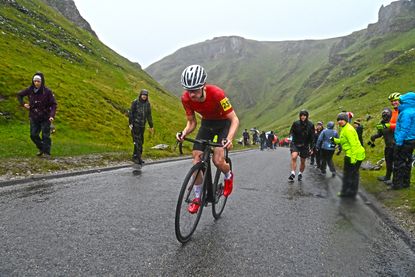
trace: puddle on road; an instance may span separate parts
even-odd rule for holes
[[[313,197],[314,195],[314,194],[310,192],[304,191],[302,186],[300,185],[298,186],[294,185],[290,185],[287,190],[286,195],[287,193],[287,199],[291,200],[296,199],[303,197]]]
[[[53,184],[47,183],[49,184],[44,183],[46,184],[39,184],[32,186],[27,187],[19,191],[17,195],[17,198],[21,198],[34,197],[33,201],[36,202],[44,202],[48,200],[49,200],[48,194],[49,195],[57,191],[56,190]]]
[[[288,183],[287,189],[285,193],[287,199],[291,200],[295,200],[304,197],[313,197],[317,198],[326,199],[329,197],[329,181],[330,179],[318,173],[314,172],[307,172],[304,177],[303,181],[299,182],[292,183]]]

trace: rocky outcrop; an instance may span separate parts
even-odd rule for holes
[[[378,16],[379,18],[377,23],[372,24],[368,25],[367,31],[367,35],[371,37],[372,36],[381,35],[394,32],[405,32],[415,28],[415,0],[401,0],[393,2],[387,6],[382,6],[379,11]]]
[[[78,26],[86,30],[92,34],[96,37],[97,37],[96,33],[93,31],[90,25],[80,14],[73,0],[42,0],[50,6],[54,8],[58,11],[64,16],[72,22],[73,22]]]

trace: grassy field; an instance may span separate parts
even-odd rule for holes
[[[170,144],[174,142],[174,134],[184,126],[185,120],[179,99],[166,91],[136,64],[120,56],[100,42],[97,38],[68,21],[56,11],[40,1],[19,0],[0,3],[0,124],[0,160],[10,158],[30,158],[35,154],[36,150],[29,138],[29,127],[28,112],[18,105],[16,93],[30,85],[33,74],[38,71],[45,73],[46,85],[54,92],[58,105],[55,123],[57,132],[53,136],[52,154],[58,157],[113,152],[130,154],[132,145],[127,113],[131,103],[143,87],[150,91],[149,99],[152,105],[155,131],[155,135],[146,137],[145,149],[161,143]],[[166,154],[157,152],[147,154],[157,157]]]

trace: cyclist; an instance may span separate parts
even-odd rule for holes
[[[217,136],[218,142],[223,142],[223,148],[215,147],[212,160],[216,167],[224,173],[225,181],[223,194],[226,198],[232,193],[234,175],[224,157],[224,148],[231,149],[233,145],[232,141],[239,125],[239,120],[223,90],[215,85],[206,84],[207,74],[203,67],[199,65],[191,65],[185,68],[181,76],[181,84],[185,90],[182,95],[181,100],[186,113],[187,124],[182,132],[177,134],[176,138],[182,142],[186,136],[193,132],[197,125],[196,112],[202,116],[201,125],[197,134],[196,139],[203,139],[212,140]],[[202,188],[202,180],[201,176],[196,176],[194,188],[195,192],[195,198],[189,205],[187,210],[191,213],[196,213],[200,205],[200,196]],[[204,149],[202,145],[195,143],[192,148],[193,164],[199,163]]]
[[[297,165],[297,159],[299,155],[301,159],[300,166],[298,176],[298,180],[301,181],[302,179],[302,175],[305,169],[305,161],[308,156],[312,153],[314,136],[315,130],[314,124],[308,120],[309,114],[307,110],[301,110],[299,114],[300,119],[294,122],[291,127],[290,132],[290,136],[292,139],[290,146],[291,156],[291,173],[288,179],[291,183],[295,178],[295,173]]]

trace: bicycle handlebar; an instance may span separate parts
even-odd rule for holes
[[[201,145],[216,147],[222,147],[225,146],[221,143],[216,143],[209,140],[201,139],[194,139],[185,137],[184,140],[194,143],[203,144]],[[228,157],[229,150],[226,147],[225,150],[225,157]],[[180,134],[182,132],[180,132],[176,134]]]
[[[196,143],[210,146],[215,147],[223,147],[223,144],[221,143],[216,143],[209,140],[199,139],[193,139],[185,137],[184,140],[194,143]]]

